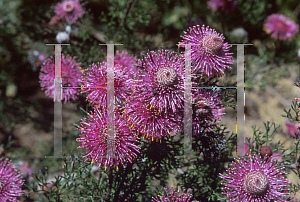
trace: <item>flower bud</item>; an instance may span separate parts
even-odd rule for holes
[[[264,158],[267,154],[269,158],[271,156],[272,156],[273,153],[271,148],[268,146],[262,146],[260,150],[261,154],[261,156]]]

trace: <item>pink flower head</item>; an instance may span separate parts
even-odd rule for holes
[[[201,27],[198,25],[189,28],[187,32],[184,32],[184,36],[180,36],[184,39],[178,44],[191,44],[191,49],[192,71],[195,73],[201,73],[210,77],[214,75],[219,77],[225,74],[223,69],[232,69],[228,64],[233,64],[232,53],[229,53],[229,49],[231,46],[224,42],[225,39],[223,35],[218,33],[213,29],[209,28],[209,26],[205,27],[205,24]],[[184,45],[178,45],[183,46]]]
[[[92,162],[96,162],[99,163],[98,169],[102,165],[106,167],[113,166],[117,166],[124,163],[127,160],[131,162],[132,157],[136,157],[139,152],[139,147],[134,144],[139,141],[137,141],[137,136],[131,132],[129,127],[124,119],[116,113],[115,124],[114,139],[109,139],[107,132],[107,108],[103,107],[104,108],[96,108],[93,112],[88,114],[88,119],[82,120],[81,125],[78,129],[81,133],[80,138],[77,138],[77,142],[79,142],[82,144],[77,148],[86,148],[87,150],[85,157],[87,158],[86,161],[91,158]],[[115,159],[113,156],[107,155],[108,150],[108,144],[112,142],[114,143],[114,147],[111,148],[114,150]]]
[[[290,136],[296,138],[296,134],[298,134],[300,138],[300,131],[298,128],[300,127],[300,126],[299,122],[298,124],[289,123],[291,122],[287,121],[285,123],[288,129],[288,134],[289,132]]]
[[[192,196],[193,195],[188,193],[184,193],[185,191],[184,189],[183,192],[180,196],[180,189],[178,186],[178,191],[173,190],[173,187],[171,187],[171,190],[169,194],[167,188],[164,188],[165,192],[166,192],[166,196],[163,194],[162,196],[158,195],[158,197],[152,197],[152,202],[189,202],[191,200]]]
[[[220,119],[225,113],[222,112],[226,109],[225,108],[221,106],[222,100],[222,95],[216,91],[215,90],[205,89],[201,89],[197,88],[199,89],[193,90],[192,106],[193,110],[193,134],[196,135],[202,134],[203,132],[201,129],[202,127],[207,128],[208,131],[212,130],[213,126],[210,125],[213,124],[215,120],[220,120]]]
[[[94,64],[90,65],[90,69],[86,69],[87,74],[82,76],[82,82],[84,83],[84,87],[82,88],[82,92],[87,94],[87,98],[92,104],[100,106],[107,106],[107,63],[103,61],[103,63]],[[114,78],[115,96],[117,104],[121,105],[130,94],[127,90],[130,84],[128,72],[119,65],[114,65]]]
[[[142,79],[134,85],[136,93],[141,98],[146,100],[151,105],[161,111],[173,113],[183,110],[184,106],[184,73],[185,65],[184,58],[174,52],[163,50],[159,50],[157,55],[157,52],[152,51],[146,55],[143,59],[138,61],[138,65],[144,70],[144,75],[142,75]]]
[[[242,202],[271,201],[269,200],[288,202],[283,198],[290,193],[282,193],[282,191],[288,190],[287,185],[291,182],[283,177],[287,174],[280,171],[284,169],[284,167],[280,168],[276,168],[276,162],[273,158],[269,158],[266,156],[263,160],[260,155],[251,155],[251,150],[249,156],[242,158],[238,159],[234,159],[230,168],[227,167],[227,176],[220,174],[221,178],[227,182],[221,185],[225,185],[223,194],[226,194],[229,199],[228,201],[233,202],[233,201]]]
[[[236,1],[228,0],[211,0],[207,3],[215,13],[217,10],[221,10],[227,13],[231,12],[232,11],[236,8],[237,4],[237,2]]]
[[[24,191],[20,187],[24,184],[24,180],[22,180],[21,174],[15,167],[14,168],[10,160],[5,158],[4,163],[2,157],[0,160],[0,198],[2,202],[7,201],[18,202],[17,197],[22,195]]]
[[[72,24],[76,22],[76,20],[84,14],[84,12],[78,0],[64,0],[62,3],[58,3],[55,8],[55,11],[57,15],[61,18],[66,20],[67,22]]]
[[[281,14],[271,14],[266,20],[264,26],[265,31],[267,34],[271,34],[272,37],[276,39],[285,40],[290,39],[295,36],[298,32],[298,28],[299,26],[293,21],[289,18]]]
[[[123,51],[121,52],[117,51],[115,56],[114,63],[116,65],[120,65],[124,70],[125,68],[127,72],[128,70],[131,74],[136,73],[137,73],[136,67],[133,65],[135,64],[137,60],[135,56],[128,54],[127,51]]]
[[[66,57],[62,54],[61,63],[61,68],[62,86],[63,88],[61,92],[62,92],[62,97],[65,103],[69,102],[72,98],[74,101],[79,93],[78,87],[82,85],[81,84],[80,80],[81,76],[80,63],[76,63],[75,61],[76,57],[71,58],[68,54]],[[43,91],[44,89],[46,94],[46,95],[54,99],[55,89],[55,60],[52,56],[44,62],[41,69],[39,79],[40,77],[40,83]],[[67,87],[75,87],[73,88],[65,88]],[[59,84],[60,86],[60,82],[56,82]]]
[[[141,134],[147,139],[160,139],[164,136],[171,136],[170,131],[173,131],[174,134],[177,134],[182,126],[182,116],[175,113],[166,113],[154,107],[148,103],[141,99],[138,99],[134,97],[131,97],[127,99],[125,108],[124,112],[126,117],[128,118],[128,122],[131,128],[140,134]]]

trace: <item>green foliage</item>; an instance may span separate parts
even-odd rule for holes
[[[295,121],[300,122],[299,115],[299,109],[300,105],[299,105],[298,101],[292,101],[291,109],[288,110],[288,112],[285,108],[284,111],[287,114],[285,115],[281,115],[284,117],[288,118],[290,122],[291,122]]]
[[[101,22],[105,24],[103,27],[103,31],[108,38],[108,40],[117,43],[122,43],[127,48],[133,50],[141,50],[144,46],[149,46],[149,42],[145,42],[142,40],[136,40],[138,32],[144,27],[148,25],[150,20],[150,16],[145,8],[148,6],[147,1],[138,1],[134,0],[128,1],[118,0],[110,1],[110,5],[108,7],[108,13],[102,11],[100,18]]]
[[[43,192],[45,197],[50,201],[68,201],[72,200],[79,201],[91,201],[95,200],[98,201],[105,196],[104,187],[108,185],[102,178],[98,179],[91,173],[92,166],[89,162],[84,162],[82,155],[78,156],[72,153],[71,156],[64,160],[63,175],[55,177],[55,181],[52,181],[53,184],[50,186],[47,181],[48,175],[47,168],[44,176],[41,172],[40,172],[33,176],[38,184],[32,184],[31,191],[40,192],[37,187],[39,186]]]
[[[132,163],[126,162],[123,166],[116,168],[112,167],[105,169],[102,167],[96,171],[97,175],[91,171],[94,164],[85,161],[83,153],[70,154],[72,155],[64,160],[64,164],[63,175],[55,177],[52,188],[48,189],[42,193],[36,188],[47,186],[48,175],[47,170],[44,176],[40,171],[33,176],[38,183],[30,186],[32,192],[39,192],[43,195],[50,201],[67,201],[71,200],[80,201],[84,200],[91,201],[115,201],[119,200],[124,201],[128,196],[131,200],[140,201],[144,198],[151,198],[155,190],[149,190],[150,183],[154,180],[159,180],[165,186],[164,182],[168,177],[170,170],[178,167],[179,161],[175,156],[182,155],[182,146],[179,142],[183,139],[172,141],[170,139],[162,139],[162,143],[158,142],[149,142],[143,139],[140,142],[141,152],[137,157],[133,159]]]
[[[221,188],[221,178],[219,178],[219,173],[225,172],[225,166],[226,162],[231,160],[231,154],[235,149],[236,139],[236,135],[232,133],[229,137],[228,135],[229,131],[225,131],[226,127],[222,126],[210,132],[206,132],[207,136],[202,136],[194,138],[193,143],[193,149],[197,155],[196,154],[196,159],[190,161],[184,164],[186,171],[182,174],[177,173],[176,178],[180,187],[184,187],[186,190],[190,188],[195,199],[199,201],[216,201],[220,196],[222,191]]]

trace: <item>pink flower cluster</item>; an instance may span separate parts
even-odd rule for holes
[[[89,68],[82,71],[75,59],[68,56],[61,58],[62,64],[62,86],[81,86],[81,93],[85,95],[90,104],[94,107],[93,111],[88,113],[88,117],[81,120],[81,124],[77,127],[81,134],[77,140],[80,144],[79,148],[86,149],[85,159],[104,167],[120,166],[136,157],[140,151],[138,139],[142,137],[151,141],[182,133],[183,129],[185,93],[184,81],[187,75],[185,52],[179,53],[162,49],[156,52],[152,50],[139,59],[125,52],[117,52],[114,59],[114,86],[115,108],[113,112],[114,134],[111,138],[108,126],[109,119],[107,105],[111,104],[108,99],[108,65],[106,61],[91,64]],[[234,63],[230,47],[226,41],[224,36],[208,26],[202,26],[196,25],[188,29],[183,36],[179,46],[184,47],[191,44],[191,70],[192,98],[192,108],[191,119],[193,136],[200,136],[216,127],[216,121],[224,115],[222,103],[222,95],[218,90],[204,89],[205,85],[198,81],[224,76],[226,69],[231,69],[230,65]],[[282,168],[276,168],[275,158],[263,158],[255,155],[251,156],[250,150],[250,156],[243,159],[236,159],[227,171],[228,175],[219,175],[226,181],[224,191],[231,201],[267,201],[271,199],[285,201],[283,197],[288,195],[284,192],[289,181],[284,178],[285,173],[281,172]],[[265,26],[267,33],[271,33],[274,38],[285,39],[293,37],[298,31],[298,27],[285,18],[274,16],[268,19]],[[66,0],[56,6],[57,16],[71,24],[84,14],[78,0]],[[51,57],[43,63],[40,75],[41,88],[46,91],[47,96],[54,98],[54,82],[55,70],[54,59]],[[187,193],[179,196],[179,190],[175,192],[172,186],[170,194],[165,188],[167,194],[151,199],[155,201],[189,201],[192,196]],[[236,2],[228,0],[212,0],[208,3],[213,10],[222,9],[226,12],[235,8]],[[62,95],[66,104],[71,99],[75,100],[79,96],[78,88],[63,88]],[[113,149],[113,155],[109,155],[109,149]],[[295,133],[296,129],[289,129]]]
[[[78,147],[87,149],[85,157],[101,166],[119,166],[126,161],[130,161],[139,153],[138,140],[141,136],[150,141],[158,140],[171,135],[180,133],[183,129],[184,105],[184,98],[185,60],[184,55],[175,52],[162,49],[157,52],[151,51],[145,55],[139,60],[125,51],[116,53],[114,61],[115,112],[114,110],[115,134],[113,140],[109,141],[109,136],[107,130],[107,107],[108,103],[107,88],[108,65],[106,61],[92,65],[84,70],[70,56],[62,57],[62,79],[63,89],[62,93],[65,103],[78,98],[80,88],[71,88],[81,86],[81,92],[95,109],[88,114],[88,118],[82,120],[81,124],[78,128],[81,134],[77,141],[82,145]],[[199,71],[210,78],[214,76],[220,76],[225,73],[221,68],[231,68],[227,65],[232,63],[232,57],[229,51],[230,46],[224,43],[224,37],[215,31],[203,25],[201,29],[197,26],[190,28],[183,38],[182,44],[193,42],[200,44],[192,49],[193,68],[191,73],[192,85],[192,111],[193,135],[198,136],[204,134],[204,130],[210,131],[216,126],[215,121],[220,119],[223,115],[222,98],[221,94],[217,91],[209,89],[197,89],[196,77],[195,72]],[[47,96],[54,98],[54,81],[55,71],[54,58],[50,57],[44,63],[41,69],[40,78],[41,85]],[[76,10],[76,1],[66,1],[59,6],[70,12]],[[107,156],[109,142],[114,142],[115,157]]]

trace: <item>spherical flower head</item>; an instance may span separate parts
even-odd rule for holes
[[[229,201],[247,202],[262,201],[269,201],[273,199],[276,201],[287,201],[284,197],[290,193],[282,193],[282,191],[288,190],[287,185],[289,184],[289,180],[288,180],[283,177],[287,174],[280,171],[285,168],[276,168],[276,162],[273,158],[269,158],[266,156],[263,160],[260,155],[251,155],[251,150],[249,156],[245,158],[235,159],[230,168],[227,167],[227,171],[228,175],[224,175],[220,174],[221,178],[227,182],[221,184],[225,186],[223,194],[225,194],[230,197]]]
[[[113,166],[118,166],[122,164],[127,160],[131,162],[131,159],[136,156],[140,148],[134,143],[138,142],[135,134],[131,132],[129,127],[124,119],[116,113],[114,122],[115,126],[114,133],[114,137],[109,137],[109,134],[107,132],[107,108],[103,107],[104,108],[97,108],[92,112],[88,114],[88,119],[82,120],[81,125],[78,129],[81,133],[80,138],[77,138],[77,142],[80,142],[82,145],[77,148],[86,148],[87,150],[85,157],[87,158],[86,161],[90,159],[93,163],[95,162],[99,164],[98,168],[102,165],[106,167]],[[114,153],[115,159],[111,154]],[[111,143],[111,147],[107,147],[110,145]]]
[[[193,133],[194,135],[198,135],[204,133],[201,130],[202,127],[207,128],[208,131],[211,131],[213,128],[212,124],[213,124],[215,120],[220,120],[220,119],[225,113],[222,112],[226,109],[225,108],[221,106],[222,100],[222,96],[219,92],[215,90],[205,89],[195,89],[197,90],[193,90],[192,106],[193,112]]]
[[[185,202],[189,202],[191,200],[192,196],[193,195],[188,193],[184,193],[185,191],[184,189],[183,192],[180,196],[180,189],[178,186],[178,191],[176,192],[171,186],[171,190],[169,194],[167,188],[164,188],[165,192],[166,192],[166,196],[163,194],[161,197],[160,195],[157,197],[152,197],[152,202]]]
[[[163,50],[159,50],[157,55],[157,52],[152,51],[146,55],[143,59],[138,61],[138,65],[144,69],[144,74],[141,81],[137,82],[134,86],[139,96],[143,98],[153,106],[161,111],[173,113],[183,110],[184,106],[184,73],[185,65],[184,58],[174,52]]]
[[[82,16],[84,13],[80,4],[78,0],[66,0],[61,3],[58,3],[55,8],[56,15],[57,14],[61,19],[65,19],[68,23],[72,24],[76,22],[78,18]]]
[[[82,76],[82,81],[84,85],[82,88],[82,92],[87,94],[87,98],[92,104],[100,106],[107,106],[107,62],[102,62],[104,63],[99,63],[90,65],[90,69],[86,69],[85,71],[87,74]],[[127,90],[130,84],[129,80],[129,76],[128,72],[119,65],[114,65],[114,78],[115,96],[117,104],[121,105],[130,94]]]
[[[266,33],[269,34],[275,39],[285,40],[293,38],[298,32],[299,30],[298,31],[299,26],[293,21],[289,18],[281,14],[271,14],[266,20],[264,24],[264,28]]]
[[[237,2],[236,1],[228,0],[211,0],[207,3],[215,13],[217,10],[221,10],[227,13],[231,12],[232,11],[236,8],[237,4]]]
[[[181,36],[183,39],[179,46],[185,47],[182,45],[191,44],[191,49],[192,71],[195,73],[201,73],[210,77],[214,75],[219,77],[225,74],[223,69],[232,69],[228,64],[233,64],[232,53],[229,53],[229,49],[231,47],[228,43],[224,43],[225,37],[221,34],[217,33],[214,29],[209,28],[209,26],[205,27],[205,24],[201,27],[198,25],[189,28],[186,33],[185,31],[183,36]]]
[[[22,180],[21,173],[14,167],[9,159],[5,159],[3,163],[3,159],[0,159],[0,197],[1,201],[7,201],[18,202],[17,197],[22,195],[24,191],[20,188],[24,183],[24,180]]]
[[[137,98],[133,96],[128,98],[126,102],[125,110],[124,111],[125,115],[128,120],[128,125],[137,132],[146,138],[153,141],[154,139],[158,140],[165,136],[171,136],[170,132],[173,131],[174,134],[177,134],[182,126],[183,121],[182,120],[182,116],[178,114],[174,113],[166,113],[154,107],[150,104],[141,99],[137,99]]]
[[[75,100],[80,91],[79,92],[78,87],[82,85],[81,84],[80,80],[81,76],[80,63],[76,63],[75,61],[76,57],[71,58],[68,54],[66,57],[62,54],[61,63],[61,67],[62,87],[62,98],[66,104],[68,102],[72,99]],[[39,77],[42,90],[45,90],[46,95],[54,99],[55,93],[55,60],[52,56],[44,62],[41,69]],[[73,88],[65,88],[67,87],[75,87]],[[60,86],[60,82],[56,82],[59,84]]]

